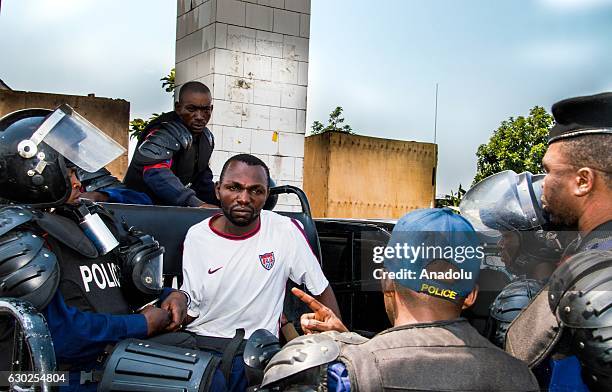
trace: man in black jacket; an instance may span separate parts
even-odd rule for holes
[[[182,86],[173,112],[165,113],[150,123],[139,137],[138,144],[124,180],[126,187],[148,194],[156,205],[166,205],[200,207],[215,207],[218,203],[214,191],[213,177],[209,162],[214,146],[214,138],[212,133],[206,126],[210,119],[213,109],[211,92],[208,87],[198,81],[191,81]]]

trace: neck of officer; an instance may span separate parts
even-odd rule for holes
[[[584,209],[578,220],[578,227],[583,237],[594,229],[602,224],[612,220],[612,203],[609,202],[612,198],[612,190],[608,189],[584,203]]]
[[[395,311],[393,325],[396,327],[406,325],[421,323],[430,323],[439,321],[452,320],[458,318],[461,312],[461,307],[449,301],[432,297],[426,294],[418,293],[414,293],[416,296],[407,300],[400,297],[400,295],[396,295],[395,300]]]
[[[245,226],[239,226],[233,223],[223,215],[220,216],[212,222],[213,227],[223,233],[236,236],[240,236],[245,234],[255,229],[260,223],[260,215],[254,221],[249,224]]]

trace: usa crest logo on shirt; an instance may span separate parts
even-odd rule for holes
[[[273,266],[275,262],[274,252],[270,252],[260,255],[259,254],[260,261],[262,265],[266,270],[270,270]]]

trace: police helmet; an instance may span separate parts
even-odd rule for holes
[[[0,197],[10,202],[30,205],[42,208],[58,206],[64,203],[70,195],[71,190],[67,167],[67,159],[86,171],[95,172],[125,152],[125,149],[110,138],[67,105],[62,105],[53,111],[45,109],[25,109],[8,114],[0,119]]]
[[[36,147],[36,152],[34,156],[29,156],[34,147],[22,141],[29,141],[37,129],[52,111],[45,109],[25,109],[10,114],[0,119],[0,197],[11,202],[28,204],[43,207],[49,207],[59,205],[65,202],[71,193],[70,182],[64,157],[44,142],[40,142]]]
[[[470,221],[476,230],[495,236],[505,232],[515,233],[519,236],[520,244],[519,252],[514,266],[519,274],[529,269],[529,264],[538,261],[555,261],[559,259],[565,246],[565,239],[551,224],[548,216],[542,207],[542,188],[544,175],[525,172],[518,174],[511,170],[507,170],[488,177],[481,181],[466,192],[460,204],[461,215]]]

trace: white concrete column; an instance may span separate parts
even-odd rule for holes
[[[308,78],[308,61],[311,0],[177,0],[176,86],[191,80],[197,80],[206,84],[213,92],[214,110],[210,126],[216,138],[216,149],[211,160],[213,174],[218,176],[225,160],[235,154],[242,152],[252,153],[268,164],[273,179],[279,184],[302,185]],[[295,210],[299,204],[296,197],[280,197],[278,205],[285,210]]]

